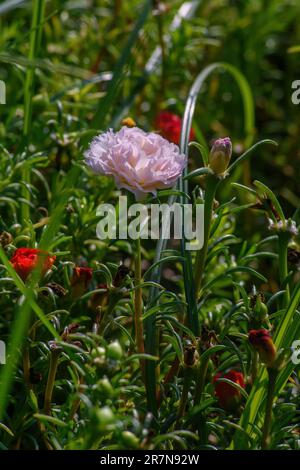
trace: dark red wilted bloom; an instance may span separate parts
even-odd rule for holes
[[[92,268],[84,267],[79,267],[75,266],[73,270],[73,274],[71,279],[71,283],[72,295],[75,298],[81,297],[86,291],[91,280],[92,280],[93,274],[93,270]]]
[[[28,278],[29,274],[41,263],[42,276],[51,268],[55,261],[56,257],[55,255],[50,255],[48,252],[37,249],[29,248],[18,248],[14,253],[14,254],[10,261],[12,265],[18,274],[24,282]]]
[[[181,130],[182,120],[179,116],[168,111],[161,111],[156,118],[155,123],[155,127],[159,130],[161,135],[168,140],[173,143],[179,145],[180,141],[180,134]],[[195,140],[195,133],[193,129],[191,129],[190,134],[190,140]]]
[[[249,341],[259,354],[260,359],[264,363],[269,367],[273,366],[276,356],[276,348],[274,344],[271,336],[268,330],[262,329],[256,330],[249,330],[248,337]]]
[[[219,379],[228,379],[244,388],[245,388],[244,378],[242,373],[235,370],[231,370],[225,374],[219,373],[216,374],[213,379],[213,383],[215,387],[215,393],[218,399],[219,405],[223,408],[228,411],[232,411],[237,408],[238,404],[240,403],[241,395],[240,391],[231,385],[225,382],[218,382]]]

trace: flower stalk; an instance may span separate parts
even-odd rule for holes
[[[203,392],[205,384],[208,367],[209,361],[209,357],[208,357],[204,359],[200,358],[200,364],[198,369],[197,380],[195,389],[194,406],[200,405],[201,401]]]
[[[179,423],[181,419],[184,415],[185,410],[188,399],[188,394],[190,389],[192,377],[193,375],[193,371],[192,367],[186,366],[184,368],[184,378],[182,392],[180,400],[179,405],[176,421],[175,425],[175,429],[177,429],[179,425]]]
[[[257,376],[258,368],[258,362],[259,356],[257,351],[253,351],[252,359],[251,364],[251,381],[252,385],[253,385]]]
[[[143,304],[141,282],[142,284],[141,267],[141,242],[139,237],[136,241],[136,246],[135,269],[135,287],[134,302],[134,317],[135,333],[137,350],[139,354],[144,354],[143,322],[142,320],[143,308]],[[142,372],[144,370],[144,361],[141,361]]]
[[[200,292],[201,286],[207,254],[210,234],[214,200],[216,192],[220,179],[215,175],[208,175],[206,181],[205,201],[204,206],[204,241],[202,249],[197,252],[195,264],[195,289],[196,297],[198,297]]]
[[[41,41],[41,36],[44,24],[45,0],[34,0],[33,5],[33,11],[30,34],[30,41],[28,59],[33,62],[38,55]],[[34,93],[35,67],[27,67],[24,90],[24,118],[23,133],[24,141],[28,146],[28,140],[30,135],[32,122],[32,106]],[[24,165],[22,171],[22,181],[25,183],[22,187],[22,197],[30,203],[30,192],[28,189],[31,179],[30,170],[29,166]],[[30,205],[22,200],[21,209],[21,215],[23,220],[29,219],[30,213]]]
[[[267,450],[270,444],[270,433],[272,421],[272,410],[275,393],[276,379],[278,374],[278,370],[270,368],[268,368],[268,375],[269,379],[268,383],[268,387],[266,403],[266,407],[265,416],[262,434],[262,450]]]
[[[32,387],[30,379],[30,358],[29,347],[26,345],[23,352],[23,366],[24,380],[27,387],[30,390]]]
[[[45,393],[44,402],[44,408],[45,414],[50,415],[51,413],[51,404],[53,391],[58,364],[60,352],[60,348],[54,347],[51,351],[50,359],[50,363]]]
[[[281,287],[283,287],[285,282],[288,275],[288,245],[290,237],[287,232],[282,232],[278,234],[278,244],[279,266],[279,278]],[[284,307],[288,306],[290,299],[290,291],[288,282],[285,287],[284,302]]]

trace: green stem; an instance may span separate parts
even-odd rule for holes
[[[49,369],[47,383],[45,392],[44,403],[44,408],[45,414],[51,415],[51,406],[52,396],[54,385],[56,375],[57,371],[59,357],[60,353],[60,349],[53,349],[51,352]]]
[[[255,351],[254,350],[252,358],[251,371],[251,378],[252,386],[257,376],[258,366],[258,360],[259,356],[257,352]]]
[[[197,376],[197,381],[195,389],[194,407],[200,404],[205,384],[208,366],[209,362],[209,358],[208,358],[204,360],[200,359],[200,363]]]
[[[144,353],[143,323],[142,318],[143,310],[142,287],[135,288],[134,303],[134,316],[135,332],[137,352],[140,354]],[[135,272],[135,286],[140,286],[142,282],[141,269],[141,242],[139,237],[136,242]],[[141,367],[144,374],[144,361],[141,361]]]
[[[157,16],[158,40],[161,50],[161,74],[162,72],[161,79],[161,94],[163,98],[165,93],[166,73],[166,52],[164,36],[163,31],[163,15],[159,14]],[[159,2],[154,2],[157,3],[156,7],[159,8]]]
[[[182,392],[178,411],[175,425],[175,429],[177,429],[179,425],[179,423],[184,414],[188,398],[188,393],[190,389],[190,387],[192,376],[192,372],[191,367],[185,366],[184,371],[184,379]]]
[[[286,279],[288,275],[288,263],[287,258],[288,252],[289,234],[285,232],[279,233],[278,238],[278,243],[279,265],[279,276],[281,288],[283,286]],[[285,285],[284,303],[283,307],[287,307],[289,303],[290,299],[290,291],[288,283]]]
[[[218,185],[220,180],[216,176],[212,175],[208,175],[206,179],[205,204],[204,202],[204,241],[203,248],[197,252],[195,264],[195,289],[196,297],[198,297],[200,292],[201,286],[207,254],[210,232],[213,209],[214,199]]]
[[[33,11],[30,35],[30,44],[28,58],[30,61],[34,61],[37,56],[40,44],[43,25],[45,6],[45,0],[33,0]],[[24,91],[24,121],[23,134],[25,145],[27,145],[31,130],[32,118],[32,100],[34,92],[34,78],[35,72],[34,67],[28,67],[26,71],[26,75]],[[25,164],[22,173],[22,180],[25,184],[22,188],[22,198],[30,202],[30,194],[26,186],[26,185],[30,184],[30,170]],[[27,203],[22,203],[21,208],[22,219],[24,220],[29,219],[30,213],[30,207]]]
[[[31,390],[32,389],[32,385],[30,381],[30,358],[29,347],[26,345],[23,352],[23,366],[24,380],[28,390]]]
[[[275,388],[278,371],[273,369],[268,369],[269,380],[268,385],[268,389],[266,403],[266,408],[265,417],[262,434],[262,450],[268,449],[270,442],[270,433],[272,421],[272,409],[275,393]]]

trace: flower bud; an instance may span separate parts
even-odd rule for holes
[[[263,294],[264,293],[258,292],[257,294],[253,294],[250,299],[250,305],[253,310],[253,319],[255,323],[261,323],[267,320],[268,318],[268,308],[266,304],[265,303],[265,298]]]
[[[250,330],[248,335],[249,341],[254,348],[259,354],[260,359],[268,368],[273,367],[276,356],[276,348],[274,344],[270,334],[267,330],[263,329],[259,329],[257,330]]]
[[[126,449],[137,449],[139,445],[139,440],[132,432],[128,431],[123,431],[121,435],[121,437]]]
[[[115,393],[115,391],[109,380],[105,377],[104,377],[97,382],[97,388],[101,395],[102,399],[110,399],[114,397]]]
[[[96,410],[91,420],[93,425],[98,432],[103,433],[108,432],[112,430],[115,422],[115,419],[113,411],[107,406],[105,406],[101,408]]]
[[[216,374],[213,379],[213,383],[215,387],[215,393],[218,399],[218,402],[221,407],[228,411],[234,411],[238,406],[240,402],[241,398],[241,394],[239,390],[228,383],[220,381],[218,379],[228,379],[233,382],[239,385],[243,388],[245,388],[244,378],[242,373],[235,370],[231,370],[224,374],[220,373]]]
[[[123,355],[122,347],[121,347],[120,343],[116,340],[112,342],[107,346],[107,356],[112,359],[117,360],[121,360]]]
[[[134,127],[136,126],[136,122],[130,117],[127,117],[123,119],[121,123],[123,127],[124,126],[129,127]]]
[[[227,138],[221,138],[216,140],[213,145],[209,157],[209,166],[216,176],[223,176],[227,169],[231,158],[232,152],[232,144],[230,138],[226,137]]]

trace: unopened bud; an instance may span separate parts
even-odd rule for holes
[[[263,294],[264,293],[259,292],[259,293],[253,295],[250,300],[250,304],[253,310],[254,316],[254,320],[260,322],[261,322],[265,321],[268,317],[268,308],[266,304],[265,303],[265,298]]]
[[[232,152],[232,144],[230,138],[226,137],[227,138],[221,138],[216,140],[213,145],[209,157],[209,166],[216,176],[223,176],[227,169],[231,158]]]
[[[274,344],[271,336],[268,330],[262,329],[256,330],[250,330],[248,335],[249,341],[258,353],[261,361],[268,367],[271,368],[274,366],[274,362],[276,358],[276,348]]]
[[[107,346],[107,355],[110,359],[117,360],[121,360],[123,355],[122,347],[121,347],[120,343],[116,340],[112,342]]]
[[[121,123],[124,126],[128,127],[132,128],[130,127],[134,127],[136,126],[136,122],[130,117],[127,117],[123,119]]]

